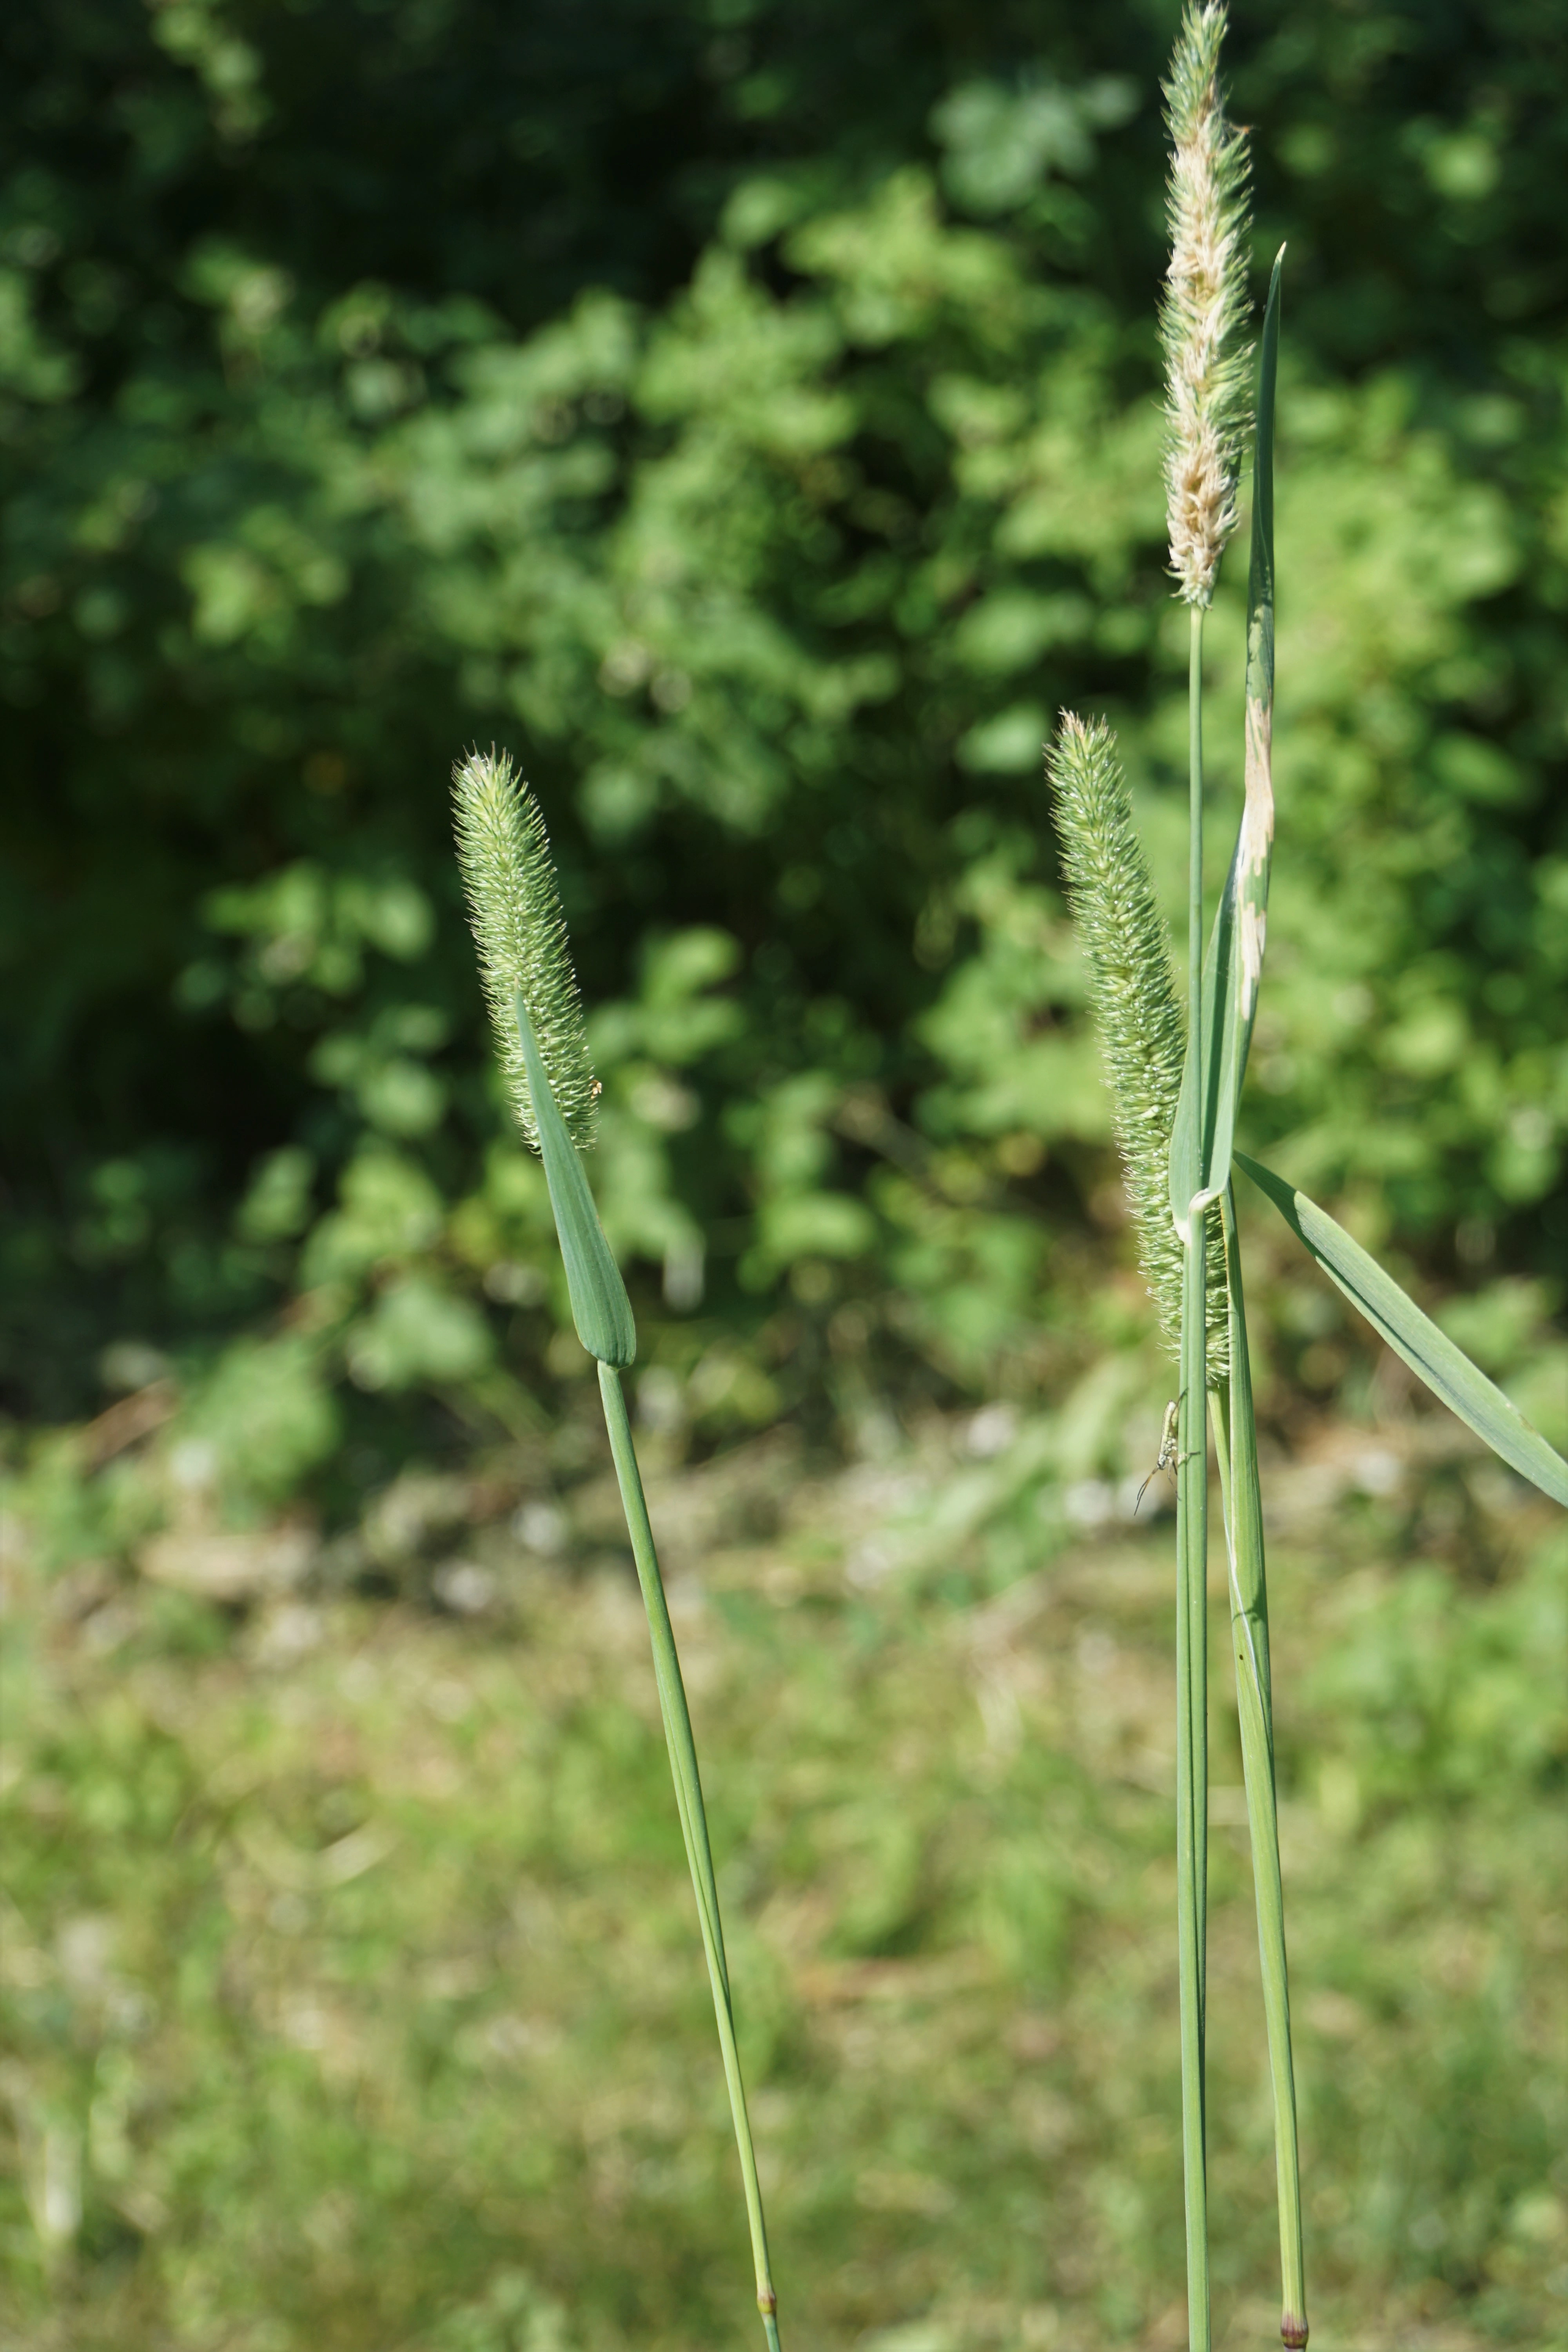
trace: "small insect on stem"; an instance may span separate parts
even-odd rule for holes
[[[1148,1486],[1159,1473],[1168,1470],[1173,1476],[1182,1461],[1191,1457],[1178,1454],[1178,1435],[1179,1401],[1173,1399],[1166,1405],[1156,1463],[1139,1488],[1134,1507],[1135,1514],[1141,1504]]]

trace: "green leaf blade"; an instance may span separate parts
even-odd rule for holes
[[[515,998],[514,1012],[539,1137],[540,1150],[565,1268],[575,1328],[584,1348],[601,1363],[623,1370],[634,1361],[637,1343],[635,1323],[625,1285],[603,1230],[580,1157],[556,1104],[521,992]]]
[[[1425,1315],[1373,1257],[1309,1197],[1239,1151],[1236,1161],[1273,1203],[1306,1249],[1394,1352],[1506,1464],[1557,1502],[1568,1507],[1568,1463],[1431,1318]]]

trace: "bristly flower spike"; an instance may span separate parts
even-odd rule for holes
[[[546,829],[536,799],[505,754],[487,753],[472,751],[452,772],[458,855],[499,1055],[522,1135],[537,1154],[542,1138],[515,1009],[522,999],[555,1103],[573,1141],[582,1150],[593,1147],[598,1087],[595,1080]]]
[[[1166,369],[1166,478],[1171,566],[1183,601],[1201,608],[1209,605],[1221,553],[1236,526],[1237,474],[1250,412],[1249,346],[1241,340],[1247,310],[1248,159],[1245,134],[1226,119],[1217,63],[1228,14],[1223,0],[1188,0],[1165,92],[1173,159],[1167,197],[1172,252],[1160,321]]]
[[[472,752],[453,772],[458,852],[500,1057],[523,1136],[543,1162],[578,1338],[602,1367],[625,1368],[636,1358],[636,1327],[626,1288],[599,1219],[578,1151],[592,1142],[596,1093],[545,827],[536,802],[506,757]]]
[[[1185,1024],[1174,986],[1166,927],[1158,907],[1112,730],[1066,711],[1047,755],[1068,892],[1089,971],[1091,1003],[1112,1103],[1113,1124],[1145,1281],[1170,1352],[1179,1353],[1184,1254],[1169,1213],[1168,1185],[1170,1141],[1185,1057]],[[1209,1249],[1208,1379],[1212,1384],[1226,1376],[1226,1347],[1223,1264],[1217,1233],[1211,1231]]]

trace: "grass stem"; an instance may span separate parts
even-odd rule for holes
[[[1261,1979],[1274,2108],[1282,2298],[1281,2339],[1292,2352],[1308,2341],[1296,2102],[1291,2042],[1274,1755],[1268,1623],[1259,1475],[1240,1252],[1233,1197],[1228,1186],[1221,1201],[1229,1305],[1228,1440],[1220,1397],[1211,1399],[1226,1525],[1232,1640],[1258,1919]]]
[[[1206,2188],[1205,2053],[1206,1940],[1207,1727],[1206,1577],[1207,1451],[1205,1404],[1206,1390],[1206,1219],[1200,1213],[1190,1217],[1184,1253],[1178,1435],[1177,1586],[1176,1634],[1178,1935],[1183,2137],[1190,2352],[1209,2352],[1211,2340]],[[1203,1100],[1203,909],[1202,607],[1192,607],[1190,645],[1189,1040],[1194,1103]]]
[[[1207,1754],[1206,1722],[1206,1450],[1205,1423],[1205,1290],[1204,1227],[1200,1218],[1187,1251],[1179,1430],[1176,1646],[1177,1727],[1176,1774],[1179,1984],[1190,2352],[1208,2352],[1210,2342],[1206,2194],[1205,2058],[1205,2009]]]
[[[656,1678],[679,1815],[692,1877],[743,2182],[755,2269],[757,2295],[769,2352],[779,2352],[776,2294],[773,2284],[760,2186],[736,2042],[716,1883],[689,1712],[618,1370],[601,1361],[598,1367],[600,1389],[620,1493],[648,1622]]]
[[[1189,654],[1189,777],[1188,1013],[1198,1066],[1194,1100],[1200,1106],[1204,1100],[1202,1060],[1203,1027],[1199,1017],[1204,952],[1203,818],[1202,648],[1204,607],[1194,604],[1190,609]]]

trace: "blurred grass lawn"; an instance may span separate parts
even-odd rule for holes
[[[582,2352],[752,2342],[756,2328],[732,2147],[641,1619],[603,1455],[585,1419],[508,1477],[406,1486],[379,1523],[395,1598],[310,1585],[243,1608],[90,1569],[46,1579],[11,1528],[5,1707],[5,2132],[0,2149],[5,2340],[30,2352]],[[1169,1519],[1127,1520],[1128,1493],[1062,1476],[1066,1425],[990,1409],[875,1465],[819,1472],[778,1433],[695,1471],[669,1462],[650,1481],[708,1780],[788,2346],[1059,2352],[1184,2342],[1174,1992]],[[1556,1517],[1431,1419],[1377,1429],[1325,1423],[1274,1475],[1273,1591],[1287,1871],[1317,2351],[1568,2343],[1568,2093],[1564,2078],[1565,1570]],[[1211,2042],[1217,2344],[1276,2341],[1271,2144],[1236,1731],[1216,1562]]]

